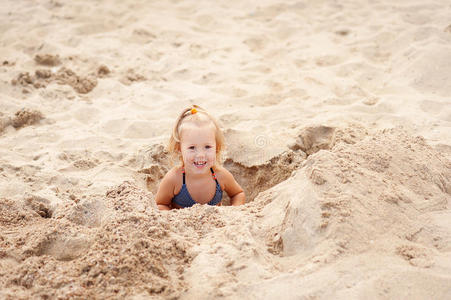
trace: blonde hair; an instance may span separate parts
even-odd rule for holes
[[[222,153],[225,148],[225,141],[224,136],[217,120],[212,116],[205,110],[197,105],[192,106],[183,110],[177,119],[175,124],[173,128],[172,134],[169,141],[168,147],[168,151],[172,157],[173,164],[177,158],[183,163],[180,146],[181,142],[180,138],[182,125],[189,122],[198,125],[202,125],[213,124],[215,128],[216,154],[216,164],[221,165],[221,157]]]

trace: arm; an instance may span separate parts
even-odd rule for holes
[[[236,181],[233,176],[228,170],[224,169],[223,168],[224,176],[223,174],[224,185],[224,189],[228,195],[231,199],[231,205],[234,206],[243,205],[245,202],[245,194],[243,190],[239,184]]]
[[[241,192],[237,194],[232,197],[231,198],[231,204],[232,206],[236,206],[245,204],[245,196],[244,191],[241,191]]]
[[[171,210],[172,208],[171,203],[172,199],[174,196],[174,172],[175,171],[171,170],[164,176],[160,183],[155,199],[157,205],[160,210]]]

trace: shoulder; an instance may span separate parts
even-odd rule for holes
[[[179,179],[182,175],[182,168],[178,166],[176,167],[174,167],[167,172],[161,181],[160,185],[167,185],[176,186],[179,180]]]
[[[174,167],[167,172],[160,182],[158,188],[156,196],[156,201],[160,204],[164,204],[169,203],[172,198],[177,192],[177,190],[180,190],[182,184],[181,175],[182,177],[181,167]]]
[[[213,168],[213,169],[219,182],[225,184],[229,183],[235,180],[233,176],[227,169],[222,166],[217,166]]]
[[[242,187],[238,184],[231,172],[228,171],[228,170],[221,166],[217,166],[215,170],[216,176],[221,187],[224,191],[226,191],[230,198],[231,197],[232,197],[239,193],[243,191]]]
[[[182,177],[182,167],[178,166],[175,166],[168,171],[164,177],[166,180],[171,181],[176,181],[181,175]]]

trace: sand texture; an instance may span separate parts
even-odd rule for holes
[[[447,1],[130,1],[3,1],[0,16],[0,299],[417,299],[451,299],[451,4]],[[160,180],[171,166],[165,147],[174,122],[180,111],[193,103],[203,107],[220,120],[228,145],[222,161],[246,191],[248,202],[241,207],[196,205],[188,209],[160,212],[153,201]]]

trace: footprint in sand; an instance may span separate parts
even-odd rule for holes
[[[337,56],[330,55],[326,55],[326,56],[317,57],[315,60],[316,65],[322,67],[326,67],[335,65],[339,64],[343,62],[343,59]]]
[[[33,211],[43,218],[48,218],[52,217],[53,211],[53,210],[50,205],[50,201],[47,199],[38,196],[30,195],[32,196],[28,196],[25,200],[25,206],[28,207]]]
[[[256,36],[258,37],[254,37],[246,39],[243,43],[249,47],[249,48],[252,52],[256,52],[264,49],[268,43],[268,39],[264,38],[260,37],[262,36]]]
[[[128,69],[128,70],[124,72],[120,81],[122,83],[125,85],[130,85],[135,82],[139,82],[147,80],[147,78],[143,75],[139,73],[133,69]]]
[[[423,51],[423,55],[420,57],[405,70],[401,75],[402,77],[410,79],[410,85],[420,91],[425,92],[447,96],[451,95],[451,84],[449,84],[449,74],[451,74],[451,52],[445,47],[436,47],[431,50]]]
[[[138,29],[134,29],[131,35],[130,40],[132,42],[142,44],[146,44],[152,42],[157,36],[149,31],[143,28],[136,28]]]
[[[46,255],[52,256],[58,260],[63,261],[68,261],[73,260],[85,253],[92,243],[91,238],[85,234],[81,233],[71,234],[62,233],[49,236],[41,242],[36,250],[37,256]]]
[[[434,262],[431,253],[432,251],[424,247],[419,246],[415,245],[403,245],[396,248],[396,253],[407,261],[413,266],[427,268],[433,266]]]
[[[73,205],[69,206],[63,203],[56,207],[53,212],[53,218],[59,219],[64,218],[75,224],[85,226],[91,228],[100,226],[103,217],[111,213],[107,208],[103,200],[95,197],[90,197],[92,198],[81,200],[81,201],[76,199],[75,203]]]
[[[451,107],[448,103],[435,101],[425,100],[420,103],[420,109],[425,112],[431,115],[432,115],[436,118],[441,119],[445,121],[451,122]]]

